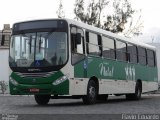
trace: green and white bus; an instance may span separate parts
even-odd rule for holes
[[[155,47],[119,36],[113,33],[76,21],[68,19],[48,19],[46,20],[38,20],[15,23],[12,29],[12,35],[10,43],[9,65],[12,71],[9,82],[10,90],[10,95],[34,95],[36,102],[40,105],[44,105],[48,103],[51,98],[82,98],[85,104],[94,104],[98,100],[107,100],[109,94],[120,95],[126,95],[127,100],[128,99],[140,100],[142,93],[158,90],[158,82],[156,60],[156,51]]]

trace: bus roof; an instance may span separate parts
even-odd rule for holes
[[[67,18],[63,19],[55,18],[56,19],[50,18],[52,19],[38,19],[41,20],[65,20],[70,24],[72,24],[78,26],[82,28],[84,28],[90,31],[91,31],[104,35],[109,36],[113,38],[117,39],[121,41],[125,41],[124,42],[133,44],[139,46],[150,49],[155,51],[156,49],[156,47],[152,46],[142,42],[140,42],[137,40],[135,40],[124,37],[118,35],[109,31],[104,30],[90,25],[86,24],[82,22],[70,19],[65,19]],[[32,20],[28,21],[22,21],[25,22],[29,22],[36,21],[38,20]],[[22,22],[17,22],[20,23]]]
[[[106,35],[119,40],[129,43],[139,46],[154,50],[155,52],[156,48],[155,47],[142,42],[140,42],[137,40],[135,40],[124,37],[118,35],[109,31],[104,30],[90,25],[77,21],[69,19],[65,19],[69,24],[73,24],[86,29],[91,31],[96,32],[100,34]]]

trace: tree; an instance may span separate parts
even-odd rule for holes
[[[6,92],[7,88],[7,83],[6,85],[5,81],[0,81],[0,87],[3,94]]]
[[[138,15],[137,18],[135,16],[134,18],[132,17],[128,26],[128,28],[123,31],[123,35],[127,37],[136,36],[138,36],[142,34],[141,29],[142,31],[143,25],[143,21],[141,21],[141,10],[139,11],[137,11],[134,13]]]
[[[84,0],[76,0],[75,4],[74,13],[76,15],[75,19],[80,20],[85,23],[87,22],[86,18],[84,14]]]
[[[133,15],[136,13],[133,9],[129,0],[115,0],[112,2],[113,6],[114,13],[110,15],[106,14],[102,19],[102,11],[104,11],[106,7],[110,2],[111,4],[111,0],[98,0],[98,2],[95,2],[95,0],[91,0],[91,1],[87,7],[87,10],[85,10],[84,5],[84,0],[76,0],[75,9],[74,7],[74,12],[76,16],[76,19],[88,24],[93,25],[100,28],[110,31],[114,33],[121,33],[125,31],[124,35],[127,36],[131,35],[131,34],[135,35],[139,35],[142,27],[143,27],[142,22],[140,22],[141,15],[137,21],[137,23],[133,24]],[[127,24],[130,24],[129,27],[126,27]],[[105,20],[105,21],[102,20],[106,19]]]
[[[57,11],[56,11],[58,18],[64,18],[65,16],[65,12],[64,14],[63,7],[62,0],[60,0],[59,7]]]
[[[128,21],[127,22],[128,18],[130,18],[132,16],[135,11],[132,9],[131,5],[132,4],[127,1],[129,0],[114,0],[113,4],[114,14],[112,15],[107,16],[107,19],[104,24],[104,29],[111,31],[115,33],[117,32],[121,32],[125,29],[125,25]]]
[[[97,23],[98,8],[98,6],[95,2],[95,0],[92,0],[89,4],[87,8],[87,12],[85,14],[84,7],[84,0],[76,0],[74,11],[75,15],[76,15],[76,19],[81,21],[90,25],[96,25]]]
[[[99,10],[98,14],[98,18],[97,27],[101,28],[102,27],[101,24],[101,18],[102,14],[101,16],[103,10],[106,6],[107,4],[108,6],[109,1],[103,0],[99,0],[97,4],[97,6]]]

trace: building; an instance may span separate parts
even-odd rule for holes
[[[9,24],[4,24],[4,26],[3,30],[0,30],[0,93],[2,93],[2,85],[4,84],[8,85],[9,77],[10,73],[10,69],[8,64],[9,48],[9,43],[11,35],[11,29]]]
[[[0,47],[2,48],[5,47],[3,48],[8,48],[9,46],[9,42],[11,34],[11,29],[9,24],[4,24],[4,26],[3,30],[0,30]]]

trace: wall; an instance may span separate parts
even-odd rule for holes
[[[9,68],[8,61],[9,49],[0,48],[0,81],[5,81],[5,82],[7,85],[7,91],[4,92],[7,93],[8,93],[8,88],[9,90],[8,85],[9,77],[10,73],[11,73]],[[0,92],[1,93],[2,93],[1,89]]]

